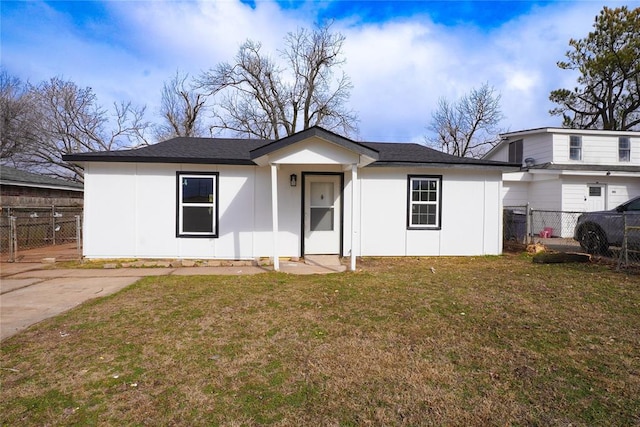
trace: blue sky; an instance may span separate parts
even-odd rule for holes
[[[262,42],[265,50],[275,54],[287,32],[329,19],[334,21],[333,28],[346,36],[344,52],[347,61],[343,69],[351,78],[354,85],[349,105],[360,117],[358,139],[373,141],[422,141],[428,134],[427,125],[440,97],[454,100],[487,82],[500,93],[505,118],[501,126],[507,130],[560,125],[559,118],[548,116],[550,90],[562,87],[573,87],[576,75],[556,68],[556,61],[563,59],[570,38],[582,38],[591,30],[594,18],[604,5],[640,7],[640,2],[556,1],[327,1],[321,2],[283,1],[119,1],[97,2],[75,1],[1,1],[1,45],[2,65],[11,74],[34,83],[57,76],[94,88],[100,103],[107,107],[118,101],[128,101],[147,106],[148,120],[156,121],[162,86],[178,69],[194,76],[220,62],[232,60],[240,44],[248,38]]]

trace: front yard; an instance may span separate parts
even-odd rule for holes
[[[0,425],[337,425],[639,425],[640,418],[640,276],[616,272],[609,268],[590,264],[539,265],[524,256],[466,258],[367,259],[362,262],[363,271],[325,276],[291,276],[273,273],[239,277],[149,277],[113,296],[90,302],[2,342]]]

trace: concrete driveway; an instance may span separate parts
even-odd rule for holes
[[[0,268],[0,340],[7,338],[36,323],[64,312],[90,299],[106,296],[127,287],[143,277],[167,275],[244,275],[264,273],[271,269],[257,266],[222,267],[132,268],[102,269],[57,269],[43,263],[1,263]],[[345,270],[344,266],[325,266],[285,262],[280,264],[283,272],[294,274],[326,274]]]
[[[171,269],[138,269],[136,271],[100,270],[43,270],[42,264],[17,263],[13,264],[2,264],[2,277],[0,281],[0,341],[11,336],[33,324],[66,311],[90,299],[112,294],[146,276],[169,274]]]

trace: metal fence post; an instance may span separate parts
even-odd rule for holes
[[[525,243],[528,244],[534,243],[532,241],[532,213],[529,202],[526,205],[526,227],[525,225],[526,232]]]
[[[9,219],[9,262],[15,262],[17,255],[17,234],[16,221],[16,217],[10,216]]]
[[[82,251],[81,246],[82,248],[81,241],[81,235],[82,237],[81,230],[81,217],[78,215],[75,216],[76,220],[76,234],[77,252],[79,257],[81,258],[82,256]]]
[[[627,216],[625,211],[622,215],[623,222],[622,227],[623,225],[623,239],[618,261],[617,270],[620,270],[624,258],[625,263],[625,267],[628,267],[629,263],[628,254],[628,237]]]
[[[56,240],[55,221],[56,221],[55,216],[55,207],[56,206],[52,205],[51,210],[51,231],[52,235],[51,237],[53,246],[54,245],[56,244]]]

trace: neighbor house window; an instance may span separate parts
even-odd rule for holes
[[[573,160],[581,160],[582,158],[582,140],[580,136],[570,136],[570,159]]]
[[[408,228],[421,229],[439,229],[441,225],[441,198],[442,176],[408,176]]]
[[[218,233],[218,173],[178,172],[177,177],[177,236],[182,237],[217,237]]]
[[[618,145],[619,153],[619,161],[624,162],[628,162],[630,161],[631,147],[630,142],[630,138],[628,137],[619,137]]]
[[[522,163],[523,155],[523,140],[518,140],[509,143],[509,147],[508,158],[509,163]]]

